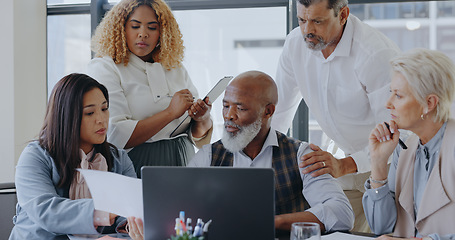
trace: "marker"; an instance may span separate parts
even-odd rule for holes
[[[185,219],[185,212],[184,211],[180,211],[179,213],[179,217],[184,223]]]
[[[187,231],[184,221],[181,220],[183,219],[179,219],[179,225],[180,223],[179,227],[180,225],[181,235],[183,235],[183,233],[187,232]]]
[[[177,218],[175,220],[175,228],[176,236],[180,236],[181,232],[180,220],[181,219]]]
[[[197,221],[197,223],[194,229],[194,231],[193,236],[196,237],[200,237],[202,234],[202,227],[204,223],[203,222],[201,218],[198,218]]]
[[[400,139],[399,138],[399,142],[400,146],[404,149],[407,149],[407,147],[404,142]],[[389,131],[390,131],[390,127],[388,123],[386,122],[384,122],[384,123]],[[393,133],[391,133],[391,137],[393,137]]]
[[[191,218],[187,218],[186,224],[187,232],[188,235],[192,235],[192,229],[193,231],[192,224],[192,220]]]

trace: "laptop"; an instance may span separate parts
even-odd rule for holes
[[[275,212],[274,173],[273,169],[220,167],[204,168],[176,167],[158,167],[146,166],[141,169],[142,177],[144,212],[144,234],[145,240],[166,240],[175,235],[175,219],[179,217],[180,210],[185,212],[185,218],[192,218],[193,230],[199,217],[204,223],[212,219],[208,233],[208,240],[249,240],[253,239],[270,240],[275,240],[274,216]]]

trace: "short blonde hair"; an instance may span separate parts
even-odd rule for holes
[[[435,123],[440,121],[444,122],[448,120],[450,116],[450,110],[455,93],[455,67],[451,59],[444,54],[438,51],[430,50],[421,48],[417,48],[397,56],[391,60],[392,70],[403,75],[410,86],[411,91],[415,98],[422,106],[426,106],[426,97],[431,94],[438,96],[439,100],[436,109],[436,114],[434,119]]]
[[[92,50],[96,53],[95,57],[102,57],[107,56],[111,57],[116,64],[124,62],[125,67],[129,61],[129,51],[127,45],[125,33],[125,25],[128,19],[137,7],[143,5],[150,6],[156,13],[160,27],[160,33],[159,44],[153,51],[152,55],[153,61],[161,63],[163,67],[169,70],[172,68],[180,67],[184,56],[184,49],[182,35],[176,20],[168,5],[163,0],[122,0],[111,9],[105,16],[97,28],[92,39]]]

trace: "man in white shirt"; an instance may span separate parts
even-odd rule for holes
[[[218,166],[275,168],[275,228],[283,230],[290,230],[292,222],[315,222],[320,224],[322,232],[326,231],[351,230],[354,220],[354,215],[348,200],[334,178],[328,174],[316,177],[301,173],[303,169],[298,167],[298,158],[312,151],[309,147],[308,143],[290,138],[270,127],[271,121],[278,98],[276,85],[272,78],[264,73],[256,71],[249,71],[241,74],[234,79],[226,89],[223,104],[224,129],[222,139],[215,143],[204,146],[189,163],[188,167],[197,167]]]
[[[349,14],[348,0],[297,0],[297,15],[299,22],[299,28],[294,29],[287,37],[279,62],[276,79],[279,93],[279,100],[272,126],[281,132],[287,132],[302,96],[311,113],[316,119],[324,132],[346,154],[345,158],[336,159],[331,153],[321,150],[318,146],[310,145],[315,152],[303,156],[301,167],[309,166],[303,173],[311,172],[315,176],[328,173],[337,178],[346,191],[356,214],[356,222],[353,231],[369,231],[361,203],[363,185],[370,172],[370,162],[368,158],[368,135],[376,124],[389,118],[389,114],[384,106],[389,94],[389,60],[399,52],[398,47],[381,33],[362,22],[356,17]]]

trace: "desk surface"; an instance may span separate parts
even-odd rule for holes
[[[127,239],[131,240],[131,239],[128,235],[124,234],[104,234],[100,235],[68,235],[69,239],[72,240],[92,240],[101,238],[105,236],[108,236],[121,239]],[[276,236],[276,240],[289,240],[290,238],[290,232],[288,231],[277,231]],[[375,237],[377,236],[371,233],[355,232],[351,232],[347,234],[351,234],[359,236],[371,237]]]
[[[278,230],[276,232],[276,240],[289,240],[290,238],[290,231],[286,231]],[[345,232],[343,233],[350,234],[358,236],[362,236],[367,237],[374,238],[378,237],[376,235],[372,233],[356,232]],[[326,235],[325,233],[323,236]]]
[[[107,236],[120,239],[126,239],[131,240],[131,238],[126,234],[117,234],[113,233],[115,234],[109,234],[91,235],[68,235],[68,238],[71,240],[92,240],[101,238]]]

